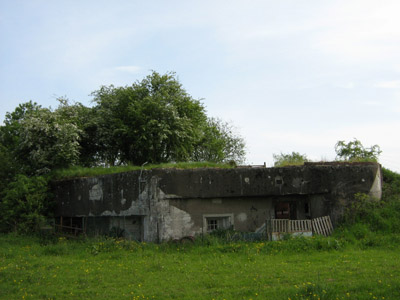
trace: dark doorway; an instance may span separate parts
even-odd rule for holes
[[[277,202],[275,206],[275,218],[278,219],[296,219],[296,203],[294,202]]]

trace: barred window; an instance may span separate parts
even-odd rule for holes
[[[234,215],[229,214],[225,214],[223,215],[204,215],[204,219],[205,223],[204,222],[205,229],[209,232],[216,230],[220,230],[233,228],[233,222],[232,224],[233,216]]]
[[[214,219],[208,218],[207,221],[207,231],[211,231],[219,229],[220,226],[218,226],[218,219]]]

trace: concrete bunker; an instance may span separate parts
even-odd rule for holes
[[[231,169],[192,169],[188,170],[170,169],[157,169],[113,174],[89,178],[80,178],[53,182],[53,189],[56,200],[56,220],[63,222],[62,226],[80,228],[89,234],[117,234],[126,238],[141,241],[161,241],[210,232],[214,230],[231,228],[239,231],[254,232],[264,225],[267,219],[310,219],[329,215],[334,224],[341,218],[346,206],[353,201],[355,193],[365,193],[380,199],[382,185],[380,164],[375,163],[308,163],[302,166],[278,168],[253,167],[242,167]]]

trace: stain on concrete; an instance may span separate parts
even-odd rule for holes
[[[89,200],[94,201],[101,201],[103,198],[103,193],[102,188],[99,184],[95,184],[89,191]]]

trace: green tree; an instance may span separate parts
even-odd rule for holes
[[[232,125],[219,119],[213,118],[209,118],[204,126],[201,137],[196,145],[192,155],[192,160],[197,161],[224,162],[228,162],[243,163],[245,159],[245,143],[242,137],[238,135]]]
[[[26,117],[26,116],[38,111],[42,108],[36,102],[28,101],[30,102],[23,103],[18,105],[13,112],[7,112],[5,118],[4,122],[4,126],[0,126],[0,142],[9,152],[13,152],[14,149],[19,145],[20,139],[21,123]]]
[[[25,160],[20,161],[17,157],[17,149],[20,144],[21,140],[22,122],[27,116],[43,108],[35,102],[30,101],[18,105],[13,112],[7,112],[5,116],[4,125],[0,127],[0,149],[1,171],[0,178],[1,182],[0,187],[0,193],[8,183],[13,180],[15,175],[24,171]]]
[[[13,179],[16,174],[17,170],[14,158],[12,154],[9,149],[1,144],[0,145],[0,198],[0,203],[1,201],[1,193]]]
[[[1,143],[6,150],[12,161],[15,161],[16,173],[29,175],[38,174],[43,174],[55,168],[67,167],[76,163],[79,157],[79,130],[75,124],[58,112],[54,112],[46,108],[42,108],[35,103],[29,102],[17,107],[15,111],[6,115],[5,125],[1,127]]]
[[[274,166],[277,167],[281,167],[293,165],[303,165],[304,163],[309,161],[306,155],[305,154],[301,154],[298,152],[293,152],[290,154],[286,154],[282,153],[278,154],[273,154]]]
[[[59,118],[65,122],[76,125],[78,129],[79,139],[79,159],[77,164],[87,167],[93,166],[99,164],[99,156],[100,146],[97,135],[98,125],[98,117],[93,109],[85,106],[78,102],[71,104],[67,98],[59,98],[58,100],[60,104],[55,111]]]
[[[344,141],[338,141],[335,146],[335,150],[338,160],[353,161],[377,161],[379,156],[382,151],[378,145],[374,145],[368,148],[365,148],[360,141],[354,138],[354,140],[347,143]]]
[[[98,118],[98,140],[101,148],[99,152],[102,159],[110,165],[121,163],[130,163],[139,165],[145,162],[156,163],[175,161],[186,161],[190,159],[195,145],[202,135],[202,130],[207,119],[204,108],[200,101],[192,98],[183,88],[173,73],[162,75],[154,72],[143,80],[126,87],[102,87],[93,93],[95,104],[94,110]]]
[[[59,110],[53,111],[47,108],[43,108],[35,102],[30,101],[19,105],[12,113],[7,113],[5,118],[4,125],[0,127],[0,131],[1,157],[7,158],[9,169],[12,167],[14,174],[22,174],[29,175],[46,173],[52,169],[57,168],[67,167],[78,162],[79,154],[79,135],[80,131],[74,119],[66,115],[65,109],[61,109],[63,104],[61,103]],[[10,174],[9,179],[13,178]]]

